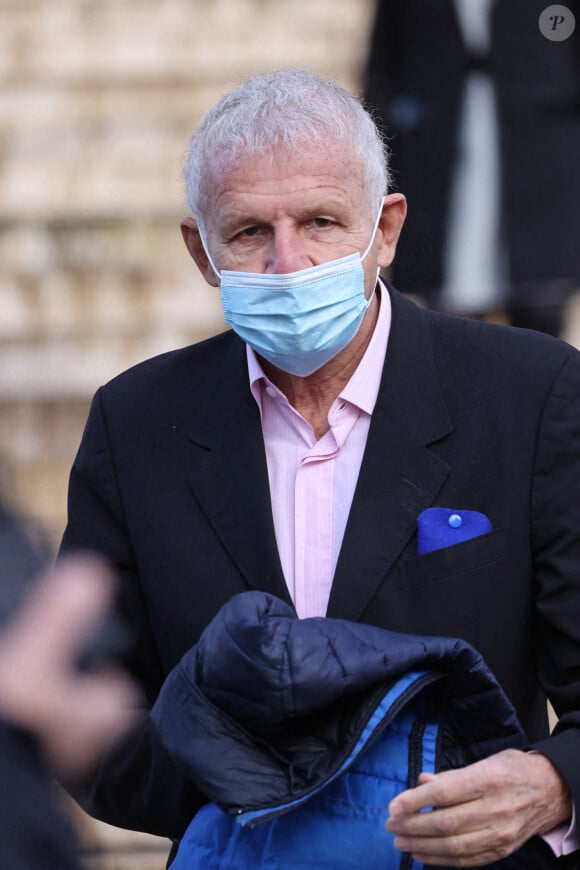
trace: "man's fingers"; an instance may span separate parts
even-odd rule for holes
[[[438,774],[421,774],[420,783],[416,788],[406,790],[392,800],[389,806],[389,815],[392,820],[399,819],[428,809],[447,806],[480,798],[482,794],[482,790],[475,782],[473,777],[469,777],[465,770],[449,771]]]
[[[436,837],[451,837],[470,830],[477,830],[480,826],[480,811],[476,802],[453,807],[414,814],[397,820],[390,817],[387,821],[387,829],[404,837],[419,837],[423,838]]]
[[[395,846],[402,852],[410,852],[417,861],[429,866],[462,867],[477,867],[486,866],[502,859],[512,852],[514,848],[514,842],[508,838],[482,831],[468,834],[452,839],[427,838],[420,840],[403,837],[395,837]]]
[[[461,770],[421,775],[418,786],[399,795],[391,803],[386,828],[395,835],[395,845],[402,851],[409,852],[424,863],[435,866],[476,867],[499,860],[518,848],[533,835],[562,822],[571,814],[571,803],[567,787],[552,764],[542,756],[514,750],[506,750]]]
[[[436,778],[437,774],[431,773],[421,773],[418,778],[419,784],[425,784],[432,781]]]
[[[520,820],[503,811],[494,812],[479,799],[460,805],[413,815],[396,824],[395,846],[403,852],[411,852],[417,860],[429,865],[462,866],[480,866],[498,860],[511,852],[516,845],[524,841]],[[393,830],[392,825],[387,821],[387,828]]]

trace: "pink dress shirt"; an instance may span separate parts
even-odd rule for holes
[[[331,407],[328,416],[329,429],[318,441],[311,426],[290,404],[282,392],[266,377],[253,350],[247,346],[248,364],[251,390],[260,410],[267,462],[275,532],[284,576],[299,617],[325,616],[335,569],[359,473],[373,411],[378,393],[391,324],[391,305],[388,293],[383,289],[376,326],[368,346],[356,370]]]
[[[311,426],[290,404],[285,396],[266,376],[254,351],[247,345],[247,356],[251,391],[260,411],[267,462],[275,533],[284,576],[297,613],[300,618],[326,615],[334,573],[359,473],[371,419],[378,393],[391,328],[391,306],[389,294],[381,284],[379,315],[371,340],[356,370],[331,407],[328,416],[329,429],[318,441]],[[543,837],[557,856],[568,854],[579,846],[574,830],[574,815],[571,824],[560,825]]]

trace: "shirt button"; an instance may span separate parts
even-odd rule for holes
[[[272,398],[275,398],[276,394],[276,391],[274,387],[270,386],[266,387],[266,389],[267,394]]]
[[[451,514],[448,519],[448,524],[453,528],[458,528],[462,525],[463,521],[462,517],[458,514]]]

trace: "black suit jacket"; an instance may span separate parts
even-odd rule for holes
[[[366,622],[399,631],[464,637],[482,653],[516,707],[527,733],[562,771],[580,807],[580,367],[580,353],[564,343],[544,335],[427,312],[392,290],[393,320],[380,391],[331,592],[328,615]],[[107,554],[121,574],[121,606],[135,632],[129,662],[153,702],[164,678],[227,599],[253,587],[289,600],[275,541],[259,412],[249,391],[245,346],[231,331],[200,344],[157,357],[116,378],[97,393],[71,476],[69,518],[62,549],[89,547]],[[141,735],[105,763],[86,803],[90,811],[111,823],[179,837],[202,798],[168,757],[148,724]],[[432,505],[482,511],[492,520],[492,533],[441,551],[416,556],[417,515]],[[546,691],[561,717],[559,734],[547,740]]]

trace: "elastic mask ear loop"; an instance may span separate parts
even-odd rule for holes
[[[374,224],[372,233],[371,238],[363,254],[360,256],[361,264],[369,252],[374,242],[377,230],[382,214],[384,204],[386,197],[383,195],[380,205]],[[380,266],[377,267],[376,280],[378,280],[380,273]]]
[[[203,248],[209,263],[214,272],[219,280],[221,281],[221,273],[217,268],[209,251],[206,241],[205,237],[205,233],[202,227],[202,223],[198,219],[197,223],[197,227],[202,245]]]
[[[374,242],[378,226],[382,215],[383,207],[385,200],[384,195],[381,200],[380,207],[374,222],[372,234],[369,242],[364,252],[361,256],[361,262],[365,259],[369,252]]]

